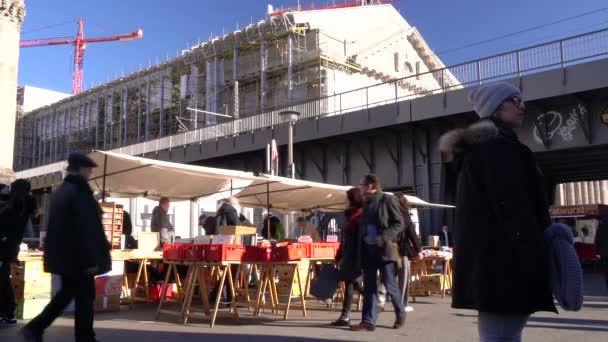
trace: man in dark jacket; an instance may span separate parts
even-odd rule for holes
[[[550,223],[548,204],[541,174],[531,150],[519,141],[514,129],[523,125],[525,114],[525,108],[519,89],[508,83],[502,82],[482,86],[471,93],[469,99],[483,120],[467,128],[453,131],[443,136],[439,142],[440,150],[454,157],[458,167],[456,190],[456,223],[453,228],[454,260],[452,308],[471,309],[479,311],[479,339],[494,338],[507,341],[519,341],[524,326],[530,314],[539,311],[556,311],[550,287],[548,253],[543,234]]]
[[[234,226],[240,224],[239,216],[237,211],[235,207],[237,204],[236,198],[230,198],[228,199],[221,200],[221,204],[217,212],[216,217],[217,223],[217,227],[226,226]]]
[[[440,246],[443,247],[453,247],[453,244],[452,235],[448,228],[448,225],[443,224],[442,229],[439,233]]]
[[[80,342],[95,342],[95,335],[93,330],[95,293],[94,276],[108,272],[111,268],[110,245],[105,235],[101,221],[101,211],[88,184],[93,168],[97,166],[93,160],[80,153],[71,153],[68,159],[68,174],[63,183],[52,196],[49,213],[44,259],[45,271],[61,276],[61,287],[41,314],[24,327],[22,334],[26,341],[42,341],[43,332],[63,311],[73,298],[76,306],[75,319],[75,341]]]
[[[151,231],[159,233],[160,240],[161,246],[166,243],[173,243],[175,235],[175,230],[170,220],[168,213],[170,206],[170,201],[167,197],[162,197],[159,201],[159,205],[153,209],[151,223]]]
[[[399,235],[403,230],[403,220],[398,201],[396,197],[382,192],[379,179],[374,175],[368,175],[362,178],[359,186],[362,194],[366,197],[360,222],[360,243],[364,281],[364,301],[361,324],[350,328],[356,331],[374,331],[377,317],[377,274],[379,270],[386,289],[390,297],[394,307],[396,318],[393,328],[397,329],[402,327],[405,322],[405,311],[402,300],[402,294],[397,282],[397,271],[401,263],[398,244]]]
[[[608,290],[608,218],[602,218],[599,223],[595,238],[595,246],[597,254],[600,256],[600,260],[605,273],[606,286]]]

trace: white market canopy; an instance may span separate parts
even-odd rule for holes
[[[345,209],[346,201],[346,192],[351,186],[341,186],[266,175],[257,175],[247,172],[176,163],[131,156],[111,152],[95,151],[88,155],[100,166],[95,169],[90,182],[93,191],[100,193],[105,189],[106,194],[115,197],[144,197],[156,199],[164,196],[176,201],[195,200],[219,193],[224,197],[235,196],[239,201],[240,205],[245,207],[270,208],[286,212],[316,209],[331,211],[340,211]],[[406,196],[411,204],[419,207],[452,208],[449,206],[429,203],[413,196]]]

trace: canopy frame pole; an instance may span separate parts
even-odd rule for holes
[[[107,164],[108,156],[106,155],[104,155],[104,162],[103,173],[102,192],[102,203],[105,203],[106,195],[106,184]]]
[[[266,183],[266,187],[267,207],[267,232],[269,240],[273,239],[272,238],[271,233],[271,222],[270,203],[270,183]]]

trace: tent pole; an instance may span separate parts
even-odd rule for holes
[[[107,162],[108,156],[106,155],[104,155],[104,165],[103,176],[102,195],[102,203],[105,203],[106,193],[106,180],[107,166]]]
[[[271,239],[271,230],[270,225],[271,227],[270,210],[270,184],[268,183],[266,184],[267,192],[266,190],[267,204],[267,232],[269,239],[270,241]]]
[[[233,194],[233,179],[231,179],[230,182],[230,195],[232,198]]]

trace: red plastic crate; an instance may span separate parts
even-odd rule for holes
[[[205,247],[209,245],[197,244],[186,244],[188,245],[183,245],[182,249],[183,259],[185,261],[200,261],[204,260],[205,251]]]
[[[163,247],[163,259],[166,260],[170,260],[179,261],[183,260],[183,248],[180,247],[184,245],[176,244],[164,244]]]
[[[245,253],[242,258],[242,261],[249,262],[267,262],[271,261],[272,257],[272,250],[270,247],[250,246],[245,246]]]
[[[276,262],[287,261],[299,260],[308,256],[308,247],[304,244],[289,244],[285,246],[278,246],[272,249],[271,256],[271,260]]]
[[[156,302],[160,301],[161,294],[162,290],[162,285],[160,284],[156,284],[154,285],[149,285],[149,299]],[[165,302],[166,301],[167,301],[172,297],[173,291],[173,284],[168,284],[166,290]]]
[[[309,254],[310,258],[334,258],[337,252],[339,245],[338,243],[317,242],[310,244],[309,249],[310,253]]]
[[[220,245],[205,245],[204,254],[204,260],[213,262],[214,261],[241,261],[246,250],[245,246],[239,245],[234,245],[222,244]]]

